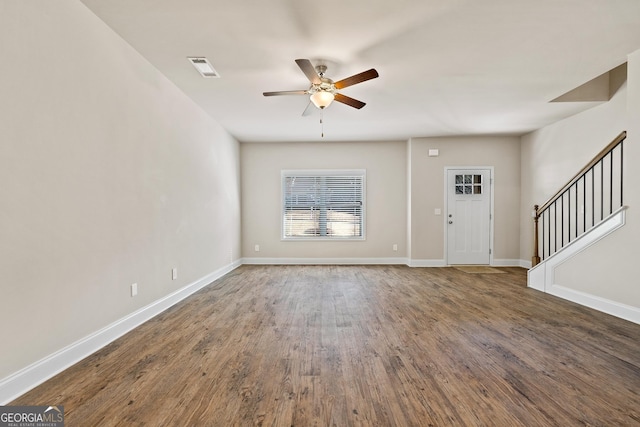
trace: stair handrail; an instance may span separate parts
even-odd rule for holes
[[[532,216],[534,220],[534,253],[532,259],[532,267],[540,263],[539,249],[538,228],[538,224],[541,214],[567,192],[595,166],[610,153],[621,143],[625,140],[627,135],[626,131],[623,131],[617,136],[605,147],[590,161],[558,191],[542,205],[534,205]]]

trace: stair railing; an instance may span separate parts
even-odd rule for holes
[[[623,205],[623,143],[627,133],[623,131],[552,197],[541,206],[535,205],[533,210],[534,230],[534,252],[531,266],[535,266],[561,249],[598,224]]]

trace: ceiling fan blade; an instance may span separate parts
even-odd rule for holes
[[[360,109],[366,105],[367,104],[363,102],[353,98],[343,95],[337,92],[334,96],[334,100],[358,109]]]
[[[303,112],[302,115],[304,117],[311,115],[314,110],[313,110],[315,107],[312,102],[309,102],[307,106]]]
[[[375,78],[379,76],[378,72],[373,68],[363,72],[346,78],[334,83],[335,89],[341,89],[350,86]]]
[[[290,95],[302,95],[307,94],[307,90],[294,90],[290,91],[281,91],[267,92],[263,92],[263,96],[269,96]]]
[[[306,76],[312,84],[316,84],[317,85],[321,84],[321,80],[314,67],[312,63],[307,59],[296,59],[295,61]]]

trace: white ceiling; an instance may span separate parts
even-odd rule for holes
[[[324,59],[329,65],[326,76],[336,80],[376,67],[381,77],[343,89],[341,93],[368,103],[361,111],[336,102],[324,111],[324,140],[405,140],[412,137],[483,134],[522,134],[591,107],[595,103],[549,103],[553,99],[625,62],[626,55],[640,48],[640,0],[311,0],[80,0],[241,142],[321,140],[320,110],[307,117],[301,116],[309,101],[306,96],[262,97],[264,91],[307,89],[310,83],[294,62],[295,58]],[[217,79],[203,79],[187,60],[187,56],[206,56],[221,76]]]

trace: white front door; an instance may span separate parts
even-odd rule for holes
[[[491,169],[448,169],[447,174],[447,210],[446,215],[447,237],[447,264],[490,264],[491,201],[490,195],[491,189]]]

